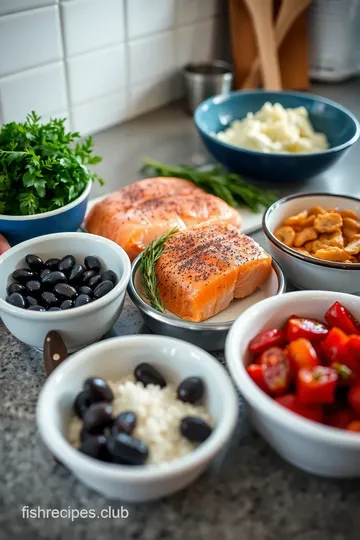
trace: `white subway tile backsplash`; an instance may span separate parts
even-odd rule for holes
[[[72,56],[116,44],[124,40],[124,4],[123,0],[75,0],[64,2],[61,6],[66,56]]]
[[[130,114],[133,118],[146,112],[159,107],[176,99],[175,93],[176,77],[167,77],[160,79],[151,79],[140,84],[134,85],[130,88]]]
[[[172,28],[175,22],[175,0],[127,0],[127,19],[128,39],[131,39],[148,34],[154,33]]]
[[[13,121],[23,121],[25,117],[31,110],[35,110],[39,115],[48,115],[56,111],[63,110],[67,110],[65,71],[63,62],[54,63],[46,66],[26,71],[0,79],[0,95],[5,123]]]
[[[69,88],[70,100],[73,105],[82,103],[107,94],[113,93],[127,84],[127,74],[126,65],[125,44],[120,45],[79,56],[71,58],[67,61],[67,69],[69,80]]]
[[[220,26],[221,18],[214,18],[203,22],[192,25],[186,26],[176,29],[176,52],[177,64],[179,68],[190,62],[197,62],[211,60],[218,56],[218,52],[222,46],[221,42],[222,36],[216,32]]]
[[[40,7],[56,4],[58,0],[0,0],[0,16],[17,12],[24,10],[28,10]]]
[[[55,61],[62,58],[62,51],[60,27],[59,14],[57,5],[50,7],[33,10],[0,17],[0,77],[6,75]]]
[[[130,84],[137,84],[144,80],[171,74],[174,70],[175,62],[175,47],[174,32],[170,31],[162,34],[157,34],[147,38],[130,42],[128,46],[129,56],[129,74]]]
[[[66,131],[71,131],[71,124],[69,116],[68,118],[68,114],[67,110],[62,112],[50,113],[50,114],[42,116],[41,121],[42,123],[46,123],[51,119],[57,118],[58,119],[65,119],[65,121],[64,126]]]
[[[123,90],[118,93],[106,96],[76,107],[72,111],[72,126],[74,130],[79,131],[83,136],[93,132],[100,131],[110,126],[123,121],[127,118],[128,110],[128,103],[126,91]]]
[[[176,24],[179,26],[193,23],[213,16],[219,13],[223,12],[226,0],[176,0]]]

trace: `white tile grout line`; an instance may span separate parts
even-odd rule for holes
[[[70,92],[69,72],[66,59],[67,59],[67,55],[66,51],[64,34],[65,36],[64,28],[63,5],[58,3],[58,12],[60,24],[61,36],[63,59],[65,74],[66,97],[67,101],[67,107],[68,121],[70,126],[70,130],[74,132],[73,125],[73,121],[71,105]]]

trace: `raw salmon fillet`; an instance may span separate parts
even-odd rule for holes
[[[86,220],[86,228],[88,232],[108,238],[114,241],[124,248],[132,260],[155,238],[163,235],[174,227],[183,230],[194,225],[208,221],[224,221],[240,228],[241,220],[239,213],[221,199],[205,192],[188,181],[177,178],[151,178],[136,182],[112,194],[94,206]]]
[[[234,226],[224,223],[205,223],[175,235],[166,242],[165,250],[156,264],[156,273],[160,295],[165,304],[167,309],[185,320],[199,322],[207,319],[226,309],[234,298],[243,298],[254,292],[267,278],[271,270],[271,256],[251,238],[243,234]]]

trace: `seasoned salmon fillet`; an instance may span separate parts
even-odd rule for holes
[[[224,221],[240,228],[241,220],[239,213],[221,199],[205,192],[188,181],[177,178],[152,178],[136,182],[112,194],[94,206],[86,220],[86,228],[88,232],[109,238],[123,247],[132,260],[155,238],[163,235],[174,227],[183,230],[194,225],[208,221]]]
[[[167,309],[185,320],[199,322],[207,319],[226,309],[234,298],[243,298],[254,292],[267,278],[271,270],[271,256],[251,238],[240,233],[239,229],[229,224],[212,222],[198,225],[192,228],[177,234],[168,240],[163,253],[156,264],[156,273],[160,295],[165,304]]]

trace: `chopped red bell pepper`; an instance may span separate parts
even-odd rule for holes
[[[348,367],[353,372],[354,376],[360,376],[360,365],[355,356],[351,351],[349,347],[349,337],[341,329],[334,327],[329,332],[325,339],[321,344],[322,349],[329,365],[336,363],[342,364]]]
[[[267,386],[265,382],[263,371],[263,366],[262,366],[258,364],[250,364],[247,368],[247,372],[252,380],[254,381],[259,388],[266,392],[268,392],[268,390]]]
[[[262,353],[258,363],[263,367],[264,380],[269,392],[275,395],[280,395],[286,391],[290,383],[290,368],[288,359],[284,350],[278,347],[272,347]]]
[[[280,346],[284,345],[286,341],[286,337],[284,329],[277,329],[275,328],[273,329],[263,331],[258,334],[250,341],[249,345],[249,349],[253,354],[257,355],[262,353],[270,347],[275,346]]]
[[[317,404],[332,404],[335,398],[335,394],[338,378],[337,372],[331,368],[323,366],[317,366],[311,369],[302,368],[298,373],[296,389],[297,397],[302,404],[312,405]]]
[[[328,324],[333,327],[335,326],[340,329],[348,335],[353,334],[360,334],[360,324],[354,316],[343,306],[339,302],[335,302],[328,310],[325,315],[325,319]]]
[[[342,408],[330,413],[326,415],[325,422],[327,425],[341,429],[346,429],[350,422],[357,420],[358,416],[351,408],[345,407],[347,408]]]
[[[314,348],[309,340],[304,338],[299,338],[289,343],[287,349],[287,353],[290,364],[291,371],[293,375],[296,375],[301,368],[311,368],[321,364]]]
[[[349,405],[351,406],[354,411],[358,414],[360,414],[360,382],[356,382],[350,389],[347,396]]]
[[[322,422],[324,417],[324,410],[322,406],[317,406],[309,407],[301,404],[295,394],[288,393],[283,395],[276,398],[275,401],[284,407],[299,415],[311,420],[318,422]]]
[[[356,421],[354,421],[350,422],[346,428],[348,430],[354,432],[360,432],[360,421],[358,420]]]
[[[355,357],[359,362],[360,360],[360,335],[350,335],[348,344],[349,350]]]
[[[314,319],[306,318],[301,318],[291,317],[288,321],[286,327],[286,335],[288,340],[292,341],[299,338],[303,338],[308,339],[312,343],[317,343],[326,337],[329,330],[326,324]]]

